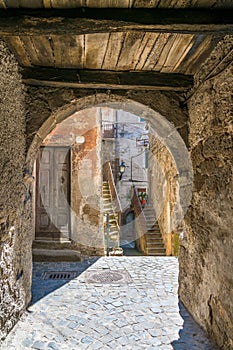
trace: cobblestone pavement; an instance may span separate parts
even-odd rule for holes
[[[88,260],[80,263],[35,263],[32,289],[33,295],[32,304],[13,330],[2,344],[1,350],[41,349],[52,350],[101,349],[124,349],[135,350],[139,349],[176,350],[213,350],[217,349],[207,338],[178,300],[177,293],[178,262],[176,258],[170,257],[104,257],[104,258]],[[43,280],[43,273],[59,271],[78,272],[79,275],[71,280]]]

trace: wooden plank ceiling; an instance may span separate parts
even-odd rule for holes
[[[60,84],[65,83],[69,86],[75,85],[90,88],[96,86],[107,88],[140,86],[145,88],[168,89],[168,73],[171,77],[171,89],[186,89],[190,88],[189,76],[195,74],[216,44],[226,34],[232,34],[233,29],[232,12],[233,0],[97,0],[0,0],[0,36],[4,39],[16,56],[24,71],[25,82],[34,84],[33,79],[34,71],[40,81],[55,83],[58,75]],[[81,6],[87,7],[84,9],[77,8]],[[177,85],[178,77],[181,83]],[[66,75],[71,78],[67,81]]]
[[[207,7],[210,8],[233,7],[233,1],[231,0],[167,0],[0,0],[0,8],[32,8],[36,9],[41,8],[66,8],[89,7],[96,7],[102,8],[107,7],[114,8],[168,8],[166,7],[175,8],[203,8]]]
[[[212,45],[212,35],[202,35],[171,33],[136,32],[130,31],[128,32],[104,33],[77,35],[25,36],[6,36],[5,40],[16,55],[21,65],[27,67],[38,66],[56,68],[99,69],[115,71],[152,71],[166,73],[173,73],[194,74],[202,57],[207,55]]]

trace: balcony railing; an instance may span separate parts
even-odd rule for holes
[[[107,138],[116,138],[116,125],[112,123],[103,123],[102,126],[102,138],[106,139]]]

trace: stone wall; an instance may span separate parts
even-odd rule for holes
[[[0,41],[0,138],[0,171],[1,175],[0,180],[0,339],[4,337],[14,325],[22,312],[30,300],[31,266],[31,244],[30,219],[27,215],[29,209],[31,205],[30,198],[30,188],[31,176],[24,170],[25,158],[25,126],[24,93],[23,86],[21,83],[21,78],[18,72],[18,66],[14,58],[5,46],[4,42]]]
[[[186,110],[181,108],[183,97],[173,92],[147,91],[134,91],[116,90],[112,91],[108,90],[107,93],[102,90],[86,90],[67,88],[56,88],[34,87],[28,87],[27,101],[27,113],[26,117],[27,125],[27,147],[29,147],[40,127],[44,124],[44,128],[38,137],[43,139],[55,126],[51,123],[47,124],[46,121],[51,115],[60,114],[64,120],[64,115],[67,114],[67,117],[79,110],[96,106],[108,106],[114,108],[126,110],[125,108],[126,102],[135,101],[145,106],[144,111],[145,117],[141,111],[139,116],[147,118],[147,107],[161,114],[173,125],[178,128],[178,131],[185,142],[187,143],[188,131],[187,123],[188,119]],[[138,116],[137,106],[127,111]],[[53,123],[60,122],[59,117],[53,118]],[[66,107],[70,104],[70,108]]]
[[[219,345],[221,349],[233,350],[233,283],[232,276],[233,256],[232,252],[233,240],[232,230],[233,226],[233,181],[232,177],[233,171],[233,103],[232,99],[233,89],[232,49],[233,45],[233,37],[225,37],[216,48],[195,77],[196,85],[193,92],[188,101],[190,117],[190,135],[189,140],[191,148],[191,155],[194,171],[194,188],[191,206],[186,217],[186,230],[184,238],[181,242],[180,257],[180,275],[179,280],[180,284],[179,293],[183,302],[191,312],[195,318]]]
[[[172,157],[168,149],[157,139],[152,135],[150,135],[150,144],[149,167],[149,196],[152,201],[163,239],[166,249],[166,255],[172,255],[174,252],[172,238],[174,233],[180,224],[180,218],[178,214],[179,201],[177,176],[178,172]]]

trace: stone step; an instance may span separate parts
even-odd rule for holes
[[[161,235],[160,231],[156,230],[149,230],[144,234],[148,237],[152,237],[150,238],[155,237],[161,237]]]
[[[147,239],[146,242],[147,242],[147,246],[149,246],[151,244],[162,244],[164,248],[164,244],[162,238],[150,238],[152,239]]]
[[[114,232],[118,232],[118,228],[116,225],[115,227],[111,227],[109,228],[109,232],[113,233]]]
[[[113,231],[115,232],[110,232],[109,235],[110,240],[115,240],[119,238],[119,234],[118,231]],[[105,232],[106,236],[107,236],[107,235]]]
[[[146,243],[146,247],[150,248],[154,248],[153,247],[155,248],[157,247],[161,248],[164,248],[164,244],[163,241],[159,240],[161,241],[147,241]]]
[[[114,215],[114,212],[112,207],[104,207],[103,210],[104,214]]]
[[[164,253],[165,255],[166,251],[165,248],[162,246],[155,247],[157,246],[153,247],[150,247],[146,248],[146,252],[149,253],[157,252]]]
[[[38,262],[48,262],[77,261],[81,261],[81,255],[79,251],[63,249],[61,250],[55,249],[57,250],[43,249],[35,249],[34,247],[33,252],[33,261]]]
[[[147,222],[151,223],[152,221],[155,225],[157,223],[155,217],[150,217],[152,218],[145,217],[146,221]]]
[[[111,225],[118,222],[117,221],[117,220],[114,216],[113,218],[109,218],[109,222]]]
[[[143,209],[144,214],[148,213],[152,215],[155,215],[155,210],[153,208],[149,208],[145,207]]]
[[[110,213],[109,214],[109,220],[117,220],[116,216],[113,211]],[[105,217],[106,219],[106,216]]]
[[[151,224],[151,223],[155,225],[158,225],[156,219],[154,218],[150,218],[152,219],[145,218],[147,223]]]
[[[155,252],[157,253],[149,253],[146,255],[151,256],[166,256],[166,254],[165,253],[161,253]]]
[[[151,229],[147,230],[146,235],[151,236],[153,235],[161,237],[161,235],[160,231],[152,229],[150,230]]]
[[[155,212],[151,210],[148,210],[144,209],[143,212],[145,216],[150,216],[155,217]]]
[[[164,244],[163,241],[150,241],[152,242],[147,242],[147,248],[164,248]]]
[[[150,232],[154,231],[160,233],[161,234],[160,228],[156,225],[150,225],[152,226],[147,226],[147,230]]]
[[[119,227],[111,227],[113,228],[109,228],[109,232],[114,233],[115,232],[119,233],[118,228]],[[107,230],[106,225],[104,228],[104,231],[106,234]]]
[[[110,228],[113,229],[111,228],[116,228],[118,231],[118,225],[117,221],[110,223]]]
[[[165,248],[147,248],[146,251],[148,255],[154,254],[153,255],[159,254],[163,254],[166,255],[166,251]]]
[[[110,202],[106,203],[103,204],[104,208],[109,208],[114,209],[112,207],[112,203]]]

